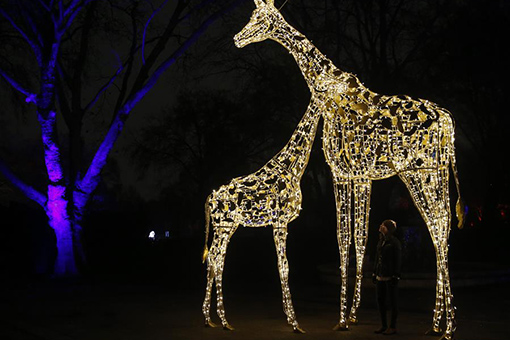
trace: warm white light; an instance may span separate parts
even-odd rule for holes
[[[332,170],[337,211],[337,232],[340,256],[341,281],[340,302],[340,319],[335,329],[346,330],[349,323],[356,323],[361,294],[362,268],[368,233],[368,222],[371,191],[371,181],[398,175],[406,185],[430,232],[436,252],[437,266],[436,305],[434,311],[432,333],[440,333],[439,325],[442,315],[446,314],[446,330],[442,338],[452,340],[455,329],[454,313],[447,261],[447,243],[450,227],[450,212],[448,182],[450,164],[454,170],[455,182],[459,188],[455,162],[453,121],[449,112],[428,101],[402,96],[385,96],[370,91],[354,75],[340,70],[305,37],[286,22],[271,0],[255,0],[256,8],[249,22],[234,39],[237,48],[268,39],[276,41],[288,49],[295,59],[311,91],[311,101],[305,114],[287,145],[260,170],[247,176],[236,178],[210,195],[206,203],[206,245],[204,256],[208,263],[207,286],[203,309],[207,324],[212,326],[210,311],[212,284],[216,280],[217,308],[223,327],[231,329],[225,317],[222,290],[222,274],[228,242],[238,226],[255,227],[273,225],[283,296],[283,303],[288,322],[296,331],[300,331],[292,304],[288,280],[288,265],[285,253],[287,224],[298,216],[301,204],[300,180],[306,166],[316,131],[319,116],[324,117],[323,149],[326,160]],[[352,227],[354,231],[357,271],[353,302],[350,312],[347,317],[347,287],[349,251]],[[214,235],[210,253],[207,249],[209,221],[213,223]],[[457,201],[457,214],[462,225],[462,204]]]

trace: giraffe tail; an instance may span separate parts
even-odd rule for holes
[[[465,205],[463,201],[462,200],[460,193],[460,186],[458,177],[458,173],[456,163],[455,151],[454,148],[452,153],[451,160],[451,165],[455,181],[458,197],[456,205],[456,214],[458,221],[458,228],[461,229],[464,227],[465,219]]]
[[[202,256],[202,263],[205,263],[209,251],[208,246],[209,231],[210,221],[210,209],[209,204],[210,196],[206,199],[205,208],[205,244]]]

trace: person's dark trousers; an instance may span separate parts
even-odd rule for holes
[[[384,328],[388,328],[387,319],[387,308],[386,301],[388,302],[391,309],[391,313],[390,328],[396,329],[396,324],[398,313],[398,282],[391,281],[377,281],[376,286],[377,298],[378,306],[380,314],[382,326]]]

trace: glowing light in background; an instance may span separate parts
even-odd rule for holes
[[[204,256],[208,263],[207,286],[203,309],[207,324],[213,326],[210,317],[210,304],[212,284],[216,280],[217,310],[224,328],[231,329],[225,317],[222,290],[222,272],[228,243],[239,224],[250,227],[273,225],[283,294],[284,309],[288,321],[296,331],[300,331],[291,302],[288,284],[288,265],[285,255],[286,225],[299,214],[301,199],[299,181],[307,163],[319,114],[324,118],[323,149],[326,160],[332,171],[337,211],[337,233],[340,257],[341,280],[339,324],[333,329],[346,330],[349,323],[356,323],[361,294],[362,266],[367,242],[371,189],[371,181],[398,175],[406,185],[429,230],[436,251],[437,269],[436,299],[432,328],[428,334],[441,334],[440,323],[442,316],[446,315],[446,330],[442,339],[452,339],[455,329],[455,315],[450,286],[447,253],[451,218],[449,200],[449,166],[453,169],[457,191],[459,186],[455,160],[453,120],[449,112],[426,100],[414,99],[407,96],[385,96],[370,91],[352,74],[341,71],[328,59],[303,35],[286,22],[272,0],[255,0],[256,7],[249,22],[234,39],[237,47],[243,47],[251,43],[271,39],[283,45],[295,59],[311,91],[311,102],[305,115],[287,146],[261,169],[253,174],[235,179],[210,195],[206,203],[206,245]],[[350,312],[347,317],[347,271],[352,227],[354,232],[357,271],[353,302]],[[207,252],[209,218],[215,228],[211,252]],[[459,198],[456,209],[460,228],[463,222],[463,206]]]

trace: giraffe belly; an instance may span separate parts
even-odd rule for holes
[[[433,122],[429,128],[413,134],[406,134],[377,127],[371,134],[367,134],[353,126],[341,126],[337,123],[325,123],[325,133],[328,132],[328,138],[323,139],[323,147],[326,158],[336,179],[366,179],[375,180],[387,178],[400,172],[443,168],[449,165],[449,159],[453,149],[453,130],[450,117],[446,115],[439,115],[437,122]],[[329,131],[342,131],[336,134]]]
[[[272,195],[264,196],[261,200],[260,198],[253,200],[252,199],[242,202],[237,213],[239,218],[238,220],[240,224],[246,227],[263,227],[269,225],[278,226],[279,224],[286,225],[299,216],[301,208],[301,191],[290,195],[281,192],[281,195]]]
[[[277,216],[276,212],[272,211],[273,212],[267,212],[255,213],[251,212],[247,213],[241,213],[239,224],[245,227],[264,227],[269,225],[273,225],[277,220]]]
[[[381,149],[385,152],[388,148],[388,143],[363,134],[356,130],[350,130],[342,126],[338,123],[332,123],[325,120],[324,127],[323,150],[327,162],[331,169],[333,175],[336,180],[349,180],[364,179],[375,180],[387,178],[396,174],[395,170],[388,162],[388,158],[381,158]]]
[[[286,224],[298,217],[301,207],[301,203],[302,199],[299,184],[292,181],[282,180],[283,184],[278,180],[270,185],[265,185],[258,182],[252,186],[237,186],[232,183],[214,192],[210,201],[210,206],[211,216],[213,224],[227,226],[242,225],[246,227],[262,227],[270,225]]]

